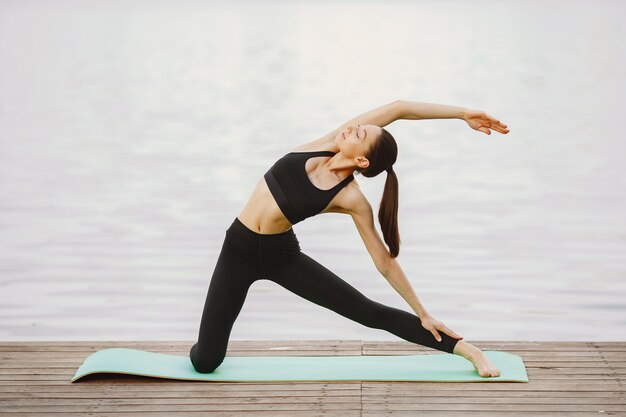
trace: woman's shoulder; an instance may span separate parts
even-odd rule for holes
[[[353,214],[367,208],[370,204],[360,187],[355,176],[335,197],[333,200],[334,211],[347,214]]]

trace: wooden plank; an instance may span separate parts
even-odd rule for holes
[[[68,412],[89,411],[95,404],[100,411],[115,410],[122,411],[121,405],[135,411],[171,411],[186,409],[190,411],[206,410],[218,405],[220,410],[244,410],[267,409],[287,410],[322,409],[334,410],[360,409],[360,398],[327,397],[323,396],[305,398],[295,397],[288,395],[284,397],[269,397],[253,394],[247,397],[231,398],[219,398],[203,397],[187,398],[183,396],[169,398],[165,397],[157,398],[136,397],[132,398],[91,398],[79,399],[63,398],[57,399],[47,398],[15,399],[3,402],[2,411],[24,412],[41,411],[61,411],[64,406]]]
[[[564,417],[586,417],[600,415],[604,415],[604,410],[599,410],[598,412],[580,411],[581,412],[571,411],[565,413],[559,414],[552,411],[547,412],[533,411],[488,410],[447,410],[443,411],[435,410],[428,410],[424,411],[416,410],[396,410],[384,413],[379,410],[371,410],[363,409],[360,417],[378,417],[382,416],[405,417],[471,417],[498,417],[502,416],[511,417],[553,417],[561,415]],[[626,413],[620,412],[611,412],[605,414],[612,416],[625,416]]]
[[[148,345],[151,350],[166,352],[174,350],[188,353],[195,341],[178,342],[154,341],[156,342],[134,341],[53,341],[35,342],[31,341],[17,342],[0,342],[0,352],[17,350],[22,351],[87,351],[112,347],[122,347],[138,349],[148,349]],[[290,340],[286,341],[268,340],[249,341],[229,340],[228,349],[250,351],[254,352],[284,348],[290,348],[307,351],[316,350],[321,352],[331,350],[361,350],[362,341],[358,340]]]
[[[531,411],[561,413],[579,412],[583,411],[597,413],[601,411],[604,413],[615,412],[624,412],[624,406],[619,404],[541,404],[529,402],[517,403],[496,403],[491,400],[478,404],[468,404],[470,403],[459,404],[451,403],[429,404],[418,401],[408,404],[400,404],[393,401],[385,402],[378,398],[371,402],[364,400],[363,405],[363,411],[455,411],[471,411],[498,412],[505,416],[509,412],[522,412]]]
[[[339,411],[319,410],[291,410],[287,411],[277,410],[256,410],[252,413],[249,411],[239,411],[235,410],[227,411],[214,410],[201,410],[201,415],[197,412],[181,411],[152,411],[154,412],[140,411],[134,412],[130,411],[121,413],[117,411],[111,412],[94,411],[86,412],[63,412],[62,416],[93,417],[171,417],[205,416],[216,417],[244,417],[251,416],[284,417],[330,417],[334,416],[349,417],[361,417],[361,410],[343,410]],[[5,414],[0,412],[0,416],[38,417],[43,416],[40,412],[32,413],[28,412],[12,413]]]
[[[261,383],[253,382],[214,382],[176,381],[126,375],[122,375],[118,378],[112,379],[113,374],[106,374],[110,377],[103,377],[99,374],[86,376],[83,380],[90,382],[86,384],[70,383],[68,379],[62,383],[48,384],[34,384],[28,385],[22,384],[2,385],[2,392],[67,392],[68,385],[72,387],[72,392],[97,392],[102,391],[104,386],[107,392],[121,391],[130,392],[172,392],[180,391],[186,393],[198,391],[207,392],[217,392],[221,395],[225,392],[231,392],[248,391],[252,389],[269,391],[326,392],[339,392],[357,390],[361,390],[361,382],[320,382],[316,381],[306,382],[297,381],[289,382],[274,382],[270,381]]]

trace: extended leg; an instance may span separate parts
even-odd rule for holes
[[[421,321],[418,316],[403,310],[382,304],[370,299],[334,273],[302,252],[291,264],[277,269],[268,278],[294,293],[314,303],[334,311],[341,315],[368,327],[385,330],[405,340],[453,354],[453,349],[458,340],[440,331],[442,341],[438,342],[431,332],[421,326]]]
[[[209,287],[202,315],[197,344],[193,345],[190,351],[190,358],[196,372],[207,373],[213,372],[224,360],[232,327],[241,310],[250,286],[254,280],[255,270],[245,265],[234,251],[225,245],[220,253]]]

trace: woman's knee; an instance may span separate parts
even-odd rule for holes
[[[200,373],[211,373],[223,362],[225,355],[199,355],[197,349],[197,343],[192,346],[190,353],[190,359],[193,366],[196,371]]]

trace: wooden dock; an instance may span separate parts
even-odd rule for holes
[[[521,355],[527,368],[529,383],[510,382],[468,383],[444,382],[362,382],[228,383],[172,380],[116,374],[89,375],[74,383],[69,381],[81,363],[91,352],[110,347],[125,347],[186,356],[193,342],[45,342],[0,342],[1,371],[0,416],[70,416],[120,417],[133,416],[342,416],[521,416],[626,416],[626,342],[508,342],[468,341],[484,350],[501,350]],[[341,355],[430,354],[438,351],[403,341],[393,342],[377,342],[353,340],[257,341],[233,341],[229,345],[228,356],[275,355]]]

